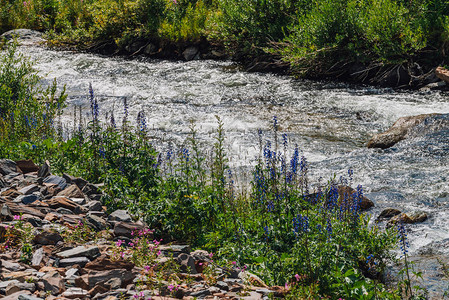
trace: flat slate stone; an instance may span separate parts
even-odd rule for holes
[[[18,171],[16,163],[14,161],[7,159],[0,159],[0,173],[3,175],[8,175],[12,173],[18,173]]]
[[[132,218],[131,217],[126,210],[117,210],[113,212],[112,212],[109,217],[108,219],[112,221],[131,222],[132,222]]]
[[[51,175],[47,177],[46,177],[43,182],[49,184],[53,184],[57,185],[63,190],[66,188],[67,184],[65,179],[61,177],[55,175]]]
[[[93,247],[78,246],[78,247],[68,250],[57,253],[56,255],[61,258],[83,257],[86,257],[92,260],[99,256],[100,256],[100,252],[99,248],[95,246]]]
[[[59,267],[67,267],[71,266],[78,265],[81,267],[83,267],[88,263],[91,261],[86,257],[73,257],[71,258],[61,259],[59,262]]]

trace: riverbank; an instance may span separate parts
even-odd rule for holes
[[[449,28],[448,24],[449,4],[444,1],[425,0],[411,4],[396,0],[380,1],[361,1],[347,0],[335,2],[324,0],[317,0],[314,5],[306,1],[252,1],[245,3],[234,0],[126,0],[118,2],[106,0],[100,2],[91,0],[75,3],[71,0],[43,3],[39,0],[24,2],[16,0],[11,3],[0,3],[3,9],[0,15],[0,33],[15,28],[31,28],[46,32],[54,45],[61,45],[108,54],[136,55],[144,53],[153,57],[176,59],[195,58],[198,53],[205,58],[214,58],[230,57],[250,70],[259,71],[288,71],[295,76],[306,78],[327,79],[391,87],[418,88],[436,81],[432,71],[439,65],[444,66],[449,63],[447,59]]]

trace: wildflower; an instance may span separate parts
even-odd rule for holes
[[[168,290],[171,292],[175,289],[174,285],[170,285],[172,284],[168,285]]]
[[[232,261],[231,264],[236,265],[236,261]]]
[[[119,247],[124,243],[124,241],[119,239],[116,243],[116,246]]]
[[[15,220],[22,220],[22,217],[19,215],[14,215],[13,218]]]
[[[409,246],[409,244],[407,240],[407,235],[405,229],[404,224],[402,220],[401,219],[397,226],[398,232],[398,236],[400,244],[400,248],[403,256],[407,256],[408,251],[407,249]]]
[[[145,268],[144,269],[147,274],[150,270],[151,268],[151,267],[147,265],[143,267]]]
[[[162,253],[160,249],[157,253],[157,256],[160,256]]]
[[[299,281],[300,280],[300,276],[297,274],[294,275],[294,276],[296,279],[296,281]]]
[[[212,259],[214,254],[213,253],[209,253],[210,260],[211,259]]]

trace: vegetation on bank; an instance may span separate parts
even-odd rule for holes
[[[393,229],[384,231],[375,226],[368,226],[368,216],[361,211],[360,204],[363,191],[360,185],[354,193],[342,196],[338,194],[336,180],[331,178],[327,184],[310,182],[307,159],[301,156],[298,147],[289,145],[288,136],[279,132],[278,120],[274,116],[271,133],[259,131],[259,154],[252,169],[253,178],[250,187],[242,192],[236,188],[225,150],[225,134],[220,118],[210,160],[198,144],[197,133],[192,124],[190,137],[180,149],[169,147],[165,152],[156,152],[147,133],[145,112],[139,112],[136,123],[130,121],[127,102],[123,102],[124,120],[116,120],[113,112],[109,112],[107,124],[100,122],[101,111],[91,86],[89,92],[91,117],[86,127],[82,121],[81,113],[75,114],[75,126],[68,132],[63,132],[60,117],[65,98],[64,92],[57,95],[55,85],[47,91],[39,88],[36,75],[27,61],[15,54],[15,46],[12,42],[1,55],[0,72],[0,110],[0,157],[14,159],[30,158],[39,163],[50,160],[53,171],[81,176],[92,182],[103,182],[106,196],[101,200],[110,210],[124,208],[146,221],[160,238],[182,241],[209,250],[259,275],[270,285],[285,285],[290,291],[289,297],[293,299],[341,298],[348,299],[396,299],[416,296],[416,291],[412,290],[407,255],[406,233],[402,225],[398,233]],[[399,242],[405,260],[404,277],[396,287],[386,288],[382,280],[387,264],[393,260],[392,250]],[[347,184],[353,183],[353,171],[349,170],[347,176],[339,181]]]
[[[15,28],[29,28],[45,31],[55,43],[66,43],[85,48],[103,45],[124,52],[127,46],[138,40],[157,42],[161,44],[191,44],[206,40],[215,45],[225,46],[229,53],[248,59],[253,59],[269,53],[277,55],[290,64],[297,73],[311,76],[325,74],[334,76],[352,66],[365,66],[366,73],[356,69],[361,78],[368,75],[369,68],[399,66],[416,76],[426,73],[429,67],[449,63],[446,54],[449,49],[449,2],[442,0],[419,0],[415,1],[393,0],[252,0],[246,1],[230,0],[0,0],[0,32]]]

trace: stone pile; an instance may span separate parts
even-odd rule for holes
[[[134,222],[126,210],[118,210],[108,214],[101,202],[102,196],[101,186],[90,183],[83,179],[64,174],[63,177],[51,174],[50,165],[48,161],[39,167],[30,160],[16,161],[0,159],[0,300],[20,299],[24,300],[43,299],[193,299],[267,299],[271,296],[282,297],[286,290],[281,287],[267,287],[260,278],[234,266],[222,267],[215,265],[208,253],[202,250],[191,251],[189,245],[177,245],[167,244],[159,246],[158,265],[173,262],[177,264],[179,272],[171,275],[178,279],[176,286],[165,280],[163,274],[151,274],[158,280],[156,285],[146,285],[149,274],[128,259],[116,259],[112,251],[116,242],[130,243],[135,230],[148,230],[142,221]],[[18,240],[15,245],[7,242],[12,237],[7,235],[15,225],[17,230],[19,224],[26,225],[32,235],[30,247],[25,250]],[[71,235],[81,223],[95,233],[95,240],[77,240],[76,236]],[[213,266],[213,276],[205,271],[206,265]]]

